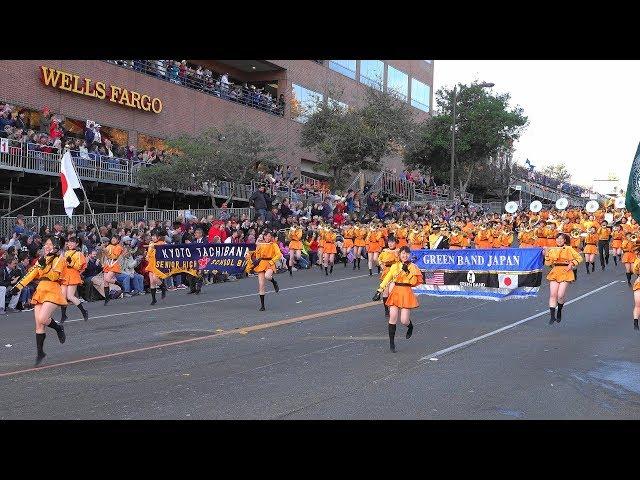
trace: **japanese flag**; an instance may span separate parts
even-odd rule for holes
[[[82,187],[75,171],[69,151],[67,151],[63,156],[61,162],[61,178],[62,192],[65,210],[68,216],[71,218],[73,211],[80,203],[78,198],[73,189]]]
[[[499,288],[514,289],[518,287],[518,274],[498,274]]]

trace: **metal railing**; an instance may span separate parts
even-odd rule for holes
[[[207,69],[200,74],[187,71],[181,76],[179,65],[181,63],[173,60],[105,60],[109,63],[173,83],[230,101],[238,103],[279,116],[284,116],[284,103],[279,103],[277,99],[271,99],[267,96],[262,94],[255,89],[245,87],[231,83],[222,83],[220,77],[214,79],[213,72]]]
[[[147,210],[143,211],[128,212],[75,215],[70,218],[66,215],[30,216],[24,216],[26,226],[33,223],[39,233],[41,226],[47,226],[52,229],[54,224],[58,222],[63,225],[93,224],[98,226],[107,224],[114,221],[121,222],[132,221],[135,225],[140,218],[148,221],[152,220],[164,222],[176,220],[179,216],[183,216],[187,210]],[[251,208],[236,208],[216,209],[190,209],[191,214],[199,219],[212,215],[216,220],[224,216],[222,212],[226,212],[231,216],[235,215],[238,219],[243,215],[251,216]],[[0,217],[0,235],[6,237],[11,235],[16,221],[16,217]]]
[[[153,168],[153,164],[143,163],[116,157],[110,157],[93,153],[70,151],[76,171],[80,180],[140,187],[137,175],[142,168]],[[8,153],[0,153],[0,170],[4,169],[51,176],[60,176],[61,155],[53,147],[27,143],[21,143],[10,139]],[[234,200],[247,201],[254,190],[254,184],[237,184],[234,194]],[[228,197],[233,183],[225,181],[219,181],[212,184],[213,194],[218,197]],[[205,193],[208,189],[204,187],[199,189],[196,187],[183,193]]]

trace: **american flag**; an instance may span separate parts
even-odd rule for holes
[[[425,285],[444,285],[444,272],[440,271],[426,271],[424,275],[425,277]]]

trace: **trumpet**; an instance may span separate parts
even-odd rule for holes
[[[581,232],[579,229],[574,229],[570,232],[570,236],[573,238],[580,238]]]
[[[635,242],[633,243],[637,242],[638,238],[639,237],[635,234],[632,234],[630,238],[630,241]]]

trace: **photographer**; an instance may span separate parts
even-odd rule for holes
[[[0,315],[5,315],[5,304],[8,303],[8,312],[16,312],[15,306],[17,305],[19,298],[19,293],[12,296],[8,295],[8,294],[17,283],[22,276],[21,272],[17,269],[18,263],[18,259],[14,256],[8,256],[5,265],[0,272]]]

